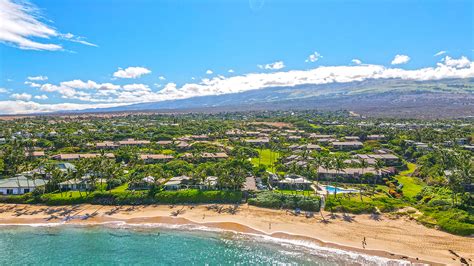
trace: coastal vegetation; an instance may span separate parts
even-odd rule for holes
[[[260,207],[315,212],[323,210],[331,212],[405,215],[422,223],[455,234],[474,235],[474,180],[472,138],[474,131],[471,119],[432,121],[400,119],[362,118],[346,112],[295,111],[161,115],[151,114],[79,117],[59,116],[44,116],[0,121],[0,202],[55,205],[65,205],[85,203],[109,205],[180,204],[235,204],[246,203]]]

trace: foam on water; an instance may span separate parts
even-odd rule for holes
[[[345,250],[321,246],[314,242],[308,240],[280,238],[264,234],[244,233],[231,230],[226,230],[209,226],[193,224],[178,224],[156,223],[128,223],[124,221],[114,221],[91,224],[74,224],[64,221],[56,223],[42,223],[20,224],[1,224],[0,226],[5,226],[12,227],[17,226],[40,227],[56,227],[60,226],[81,227],[101,226],[113,229],[154,229],[152,228],[162,229],[184,231],[199,231],[217,233],[232,232],[232,239],[239,241],[250,241],[257,244],[271,244],[287,248],[279,251],[286,255],[294,255],[304,253],[327,259],[335,258],[348,262],[363,265],[412,265],[409,261],[376,256]],[[284,232],[276,232],[280,233],[288,234]]]

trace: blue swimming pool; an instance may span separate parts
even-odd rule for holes
[[[329,185],[325,185],[327,186],[323,186],[328,192],[329,193],[334,193],[336,190],[336,194],[339,193],[358,193],[359,191],[360,190],[352,189],[346,189],[338,187],[331,186]]]

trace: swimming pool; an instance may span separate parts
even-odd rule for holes
[[[336,190],[336,194],[339,193],[358,193],[359,191],[360,190],[352,189],[346,189],[338,187],[331,186],[329,185],[325,185],[327,186],[322,186],[329,192],[327,193],[333,194]]]

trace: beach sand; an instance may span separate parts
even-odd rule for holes
[[[149,223],[184,224],[204,225],[204,226],[245,233],[264,234],[280,238],[304,240],[323,246],[353,251],[396,259],[404,259],[416,262],[434,264],[461,264],[461,257],[469,264],[474,264],[474,238],[457,236],[423,226],[405,216],[398,217],[391,215],[367,215],[337,214],[333,216],[329,213],[323,212],[324,220],[318,212],[313,218],[307,218],[302,215],[296,216],[290,212],[282,210],[274,210],[245,205],[234,206],[230,205],[190,205],[111,206],[91,205],[55,206],[1,204],[0,209],[0,224],[36,224],[64,222],[70,224],[97,224],[118,221],[132,224]],[[361,244],[365,236],[366,242],[365,250]]]

